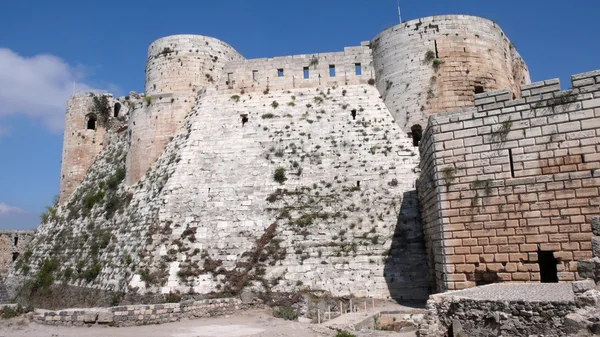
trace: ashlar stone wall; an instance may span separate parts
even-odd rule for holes
[[[406,132],[410,132],[413,125],[425,126],[429,115],[441,112],[474,106],[473,95],[479,90],[488,92],[508,88],[518,97],[520,85],[530,83],[529,73],[527,67],[513,45],[498,25],[487,19],[465,15],[442,15],[413,20],[392,27],[381,33],[372,40],[374,66],[376,73],[377,87],[398,124]]]
[[[33,237],[34,233],[33,231],[17,230],[0,230],[0,275],[4,275],[7,273],[10,266],[20,255],[24,253],[27,246]]]
[[[363,46],[346,47],[343,52],[307,54],[279,57],[233,61],[226,64],[219,84],[219,89],[231,89],[238,92],[242,90],[246,92],[259,91],[270,89],[316,88],[320,86],[336,86],[354,84],[365,84],[375,76],[373,69],[373,61],[370,47],[367,41]]]
[[[557,269],[555,273],[559,281],[577,280],[577,261],[591,258],[591,218],[599,213],[600,159],[600,70],[572,76],[573,89],[561,91],[558,79],[534,83],[520,87],[522,98],[514,100],[509,90],[484,93],[475,96],[476,109],[438,114],[430,118],[420,149],[423,158],[418,186],[430,259],[433,264],[438,291],[459,289],[489,282],[537,282],[541,280],[539,252],[550,252]]]
[[[94,100],[95,94],[89,93],[77,93],[70,98],[67,104],[67,109],[65,117],[65,127],[63,141],[59,203],[65,202],[82,182],[88,170],[106,144],[105,136],[107,128],[112,128],[116,130],[125,125],[128,117],[129,106],[124,99],[120,101],[109,95],[105,95],[108,99],[110,109],[106,125],[100,122],[101,116],[98,116],[94,109]],[[91,119],[95,120],[94,128],[90,128],[88,123]]]
[[[287,292],[305,290],[327,291],[333,296],[348,295],[405,300],[426,298],[430,291],[422,230],[418,212],[415,186],[419,156],[410,139],[400,131],[373,85],[349,85],[344,86],[248,93],[237,96],[210,89],[200,92],[197,103],[165,150],[138,182],[130,186],[113,182],[114,172],[123,169],[128,138],[121,134],[103,150],[78,189],[47,223],[41,225],[35,239],[32,256],[11,270],[7,283],[13,292],[19,282],[35,276],[45,259],[57,258],[56,280],[70,285],[118,291],[159,292],[192,292],[209,295],[238,294],[243,287],[259,291]],[[150,106],[167,107],[171,98],[163,98],[164,104],[153,101]]]

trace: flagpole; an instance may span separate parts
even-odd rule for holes
[[[402,23],[401,14],[400,6],[399,1],[400,0],[397,0],[398,13],[399,19],[399,23]]]

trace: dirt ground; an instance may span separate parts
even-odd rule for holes
[[[268,312],[260,310],[252,310],[229,316],[184,321],[159,325],[154,325],[118,328],[96,325],[88,327],[66,327],[41,325],[22,317],[8,320],[0,320],[0,337],[103,337],[107,336],[116,337],[218,337],[242,337],[246,336],[261,337],[274,337],[335,336],[335,332],[325,327],[318,325],[287,321],[272,317]],[[359,337],[376,336],[398,336],[409,337],[416,335],[413,333],[400,334],[378,331],[353,332]]]

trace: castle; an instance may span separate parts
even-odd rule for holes
[[[500,27],[486,19],[458,14],[417,19],[389,28],[368,42],[336,52],[247,60],[227,43],[197,34],[164,37],[149,45],[144,94],[117,98],[108,95],[76,94],[67,106],[59,204],[56,215],[40,226],[33,243],[33,254],[24,262],[32,269],[12,268],[8,286],[31,274],[49,257],[61,261],[56,274],[71,285],[120,291],[220,293],[235,294],[249,288],[261,291],[324,290],[332,294],[407,300],[426,298],[430,292],[464,288],[485,282],[541,280],[539,259],[552,260],[560,281],[576,279],[576,260],[591,257],[589,216],[598,212],[598,111],[595,93],[600,81],[597,73],[575,76],[575,89],[564,95],[555,81],[530,84],[528,68]]]

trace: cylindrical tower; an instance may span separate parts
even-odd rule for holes
[[[111,116],[99,116],[97,111],[94,108],[94,98],[97,95],[90,93],[77,93],[69,99],[66,109],[61,172],[59,201],[62,203],[68,199],[72,193],[79,185],[84,178],[88,170],[103,147],[103,142],[106,131],[106,124],[103,122]],[[113,106],[112,97],[108,101],[108,107]]]
[[[142,107],[135,110],[130,117],[129,123],[130,137],[131,142],[127,160],[127,182],[131,184],[136,183],[163,152],[167,144],[177,132],[185,117],[192,109],[199,89],[216,85],[223,74],[223,68],[227,62],[244,60],[243,56],[227,44],[215,38],[197,35],[174,35],[159,39],[152,43],[148,50],[148,58],[146,68],[146,80],[145,87],[146,99]]]
[[[377,87],[381,93],[388,108],[404,131],[418,130],[420,126],[425,126],[427,117],[431,114],[474,106],[474,94],[493,90],[510,89],[516,96],[520,96],[520,85],[530,83],[529,73],[526,65],[512,44],[497,24],[484,18],[464,15],[445,15],[424,18],[406,22],[388,29],[377,36],[372,42]]]
[[[228,44],[217,39],[199,35],[174,35],[161,38],[155,41],[149,46],[146,72],[145,95],[155,95],[163,93],[191,93],[196,89],[214,86],[222,75],[222,71],[226,63],[230,61],[240,61],[245,58]]]

